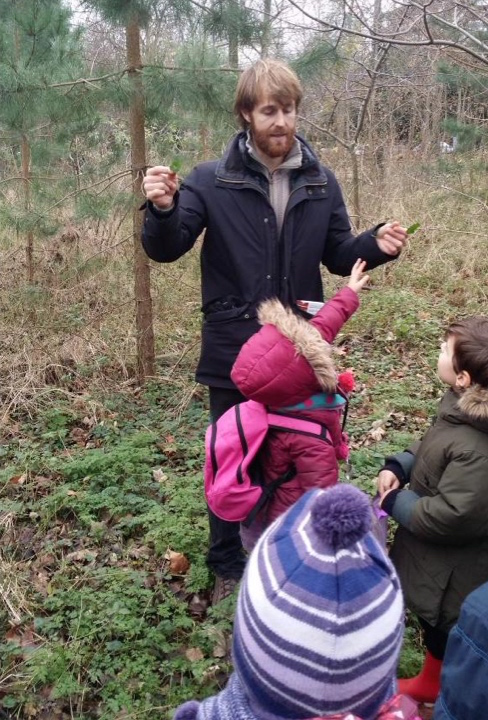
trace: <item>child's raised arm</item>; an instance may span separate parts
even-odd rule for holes
[[[366,262],[360,259],[358,259],[355,263],[352,269],[349,281],[347,286],[351,289],[358,294],[369,281],[369,275],[365,274],[366,266]]]

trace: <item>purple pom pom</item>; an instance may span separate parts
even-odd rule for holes
[[[198,701],[192,700],[186,702],[178,707],[173,717],[173,720],[196,720],[198,711],[200,704]]]
[[[311,509],[312,525],[318,536],[330,547],[336,549],[347,548],[365,536],[372,528],[372,518],[371,505],[368,496],[352,485],[339,484],[319,493]]]

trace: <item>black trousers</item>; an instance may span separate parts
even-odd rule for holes
[[[444,660],[448,637],[448,633],[441,630],[436,627],[429,624],[421,618],[419,617],[419,622],[422,628],[424,644],[432,656],[439,660]]]
[[[240,535],[240,523],[221,520],[208,508],[208,512],[210,532],[210,544],[207,556],[207,564],[216,575],[226,578],[240,579],[243,573],[246,561],[246,557],[242,545]],[[213,387],[209,387],[209,395],[211,420],[215,421],[231,407],[247,399],[236,389],[229,389]]]

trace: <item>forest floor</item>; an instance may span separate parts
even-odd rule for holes
[[[24,414],[21,407],[3,421],[0,451],[2,466],[0,473],[0,591],[3,601],[0,617],[0,707],[5,718],[105,718],[170,717],[171,709],[187,698],[205,696],[221,687],[230,669],[227,650],[221,638],[231,630],[234,597],[217,608],[208,607],[212,581],[204,562],[208,530],[201,483],[203,435],[208,415],[205,390],[192,384],[190,367],[182,367],[180,377],[163,377],[140,388],[129,383],[125,388],[57,393],[34,414]],[[435,361],[447,310],[437,299],[421,300],[404,291],[385,291],[380,296],[375,290],[366,295],[361,312],[338,338],[337,366],[353,369],[359,385],[351,404],[348,427],[352,442],[353,482],[372,494],[376,474],[384,456],[422,434],[427,427],[441,389],[435,378]],[[415,673],[421,661],[418,627],[408,626],[400,668],[406,676]],[[182,388],[193,387],[185,406],[181,406]]]

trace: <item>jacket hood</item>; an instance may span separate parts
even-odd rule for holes
[[[309,322],[276,299],[269,299],[263,302],[258,311],[259,322],[263,325],[242,347],[231,371],[231,378],[235,385],[246,398],[277,408],[293,405],[304,401],[312,395],[321,391],[329,393],[335,392],[338,380],[332,359],[332,350],[329,343],[333,341],[342,326],[357,308],[359,303],[357,294],[346,286],[326,303]]]
[[[293,344],[296,353],[304,357],[312,369],[319,385],[324,391],[331,392],[335,390],[337,383],[337,377],[331,354],[332,350],[330,344],[323,339],[319,330],[310,322],[293,312],[290,308],[286,307],[277,299],[271,299],[262,303],[258,311],[258,319],[261,325],[271,324],[286,338]]]
[[[470,419],[475,426],[488,432],[488,390],[477,384],[473,384],[465,390],[459,399],[457,404],[462,413]]]

